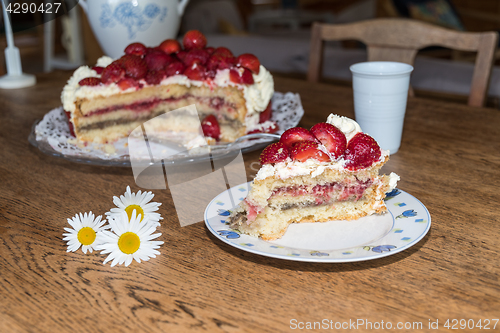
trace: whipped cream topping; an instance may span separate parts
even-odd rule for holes
[[[270,177],[274,177],[282,179],[286,179],[292,177],[305,175],[309,175],[314,178],[325,172],[325,170],[333,170],[350,172],[345,166],[346,161],[342,158],[335,161],[327,162],[320,162],[314,159],[309,159],[304,162],[296,161],[298,160],[293,161],[288,157],[286,161],[273,164],[264,164],[258,172],[255,178],[257,180],[261,180]],[[389,150],[381,150],[381,154],[378,163],[384,161],[389,154]],[[395,187],[399,177],[395,174],[390,178]]]
[[[266,121],[262,123],[258,123],[259,119],[258,120],[259,117],[257,113],[257,123],[248,125],[248,121],[247,124],[247,132],[253,131],[255,130],[259,131],[263,131],[268,128],[274,128],[275,125],[276,127],[276,123],[270,120]]]
[[[326,122],[336,127],[342,131],[346,135],[347,142],[358,133],[362,132],[362,131],[358,123],[352,119],[343,116],[339,116],[331,113],[328,117]]]
[[[320,162],[314,159],[309,159],[304,162],[294,161],[290,158],[283,162],[272,164],[267,164],[263,165],[257,174],[255,179],[260,180],[273,176],[282,179],[284,179],[296,176],[309,175],[314,178],[321,174],[328,169],[350,172],[345,167],[346,162],[342,157],[337,160],[333,160],[329,162]],[[351,119],[346,117],[330,114],[327,119],[327,123],[334,125],[338,128],[345,134],[348,142],[355,134],[362,132],[358,123]],[[377,163],[384,161],[389,154],[389,150],[381,150],[381,155]],[[330,156],[330,154],[322,144],[317,147]],[[400,179],[395,173],[392,179],[394,184]]]
[[[237,84],[230,81],[229,69],[219,70],[212,82],[191,80],[184,75],[176,75],[165,78],[160,84],[163,85],[176,84],[183,85],[188,87],[195,86],[199,87],[203,85],[210,87],[212,83],[221,87],[234,86],[242,90],[245,98],[247,111],[246,124],[247,128],[255,128],[259,121],[259,117],[258,113],[266,109],[274,93],[274,82],[272,76],[266,68],[261,64],[259,74],[253,74],[254,84],[250,85]],[[104,97],[117,94],[132,92],[136,88],[130,88],[126,90],[121,90],[115,82],[104,86],[81,86],[77,83],[84,78],[89,77],[100,77],[97,72],[86,66],[82,66],[76,70],[68,81],[62,92],[61,99],[65,111],[74,112],[76,108],[75,104],[76,98],[93,98],[99,96]],[[114,60],[109,57],[105,56],[98,59],[96,66],[105,67]],[[140,81],[145,87],[150,86],[143,80]]]
[[[388,192],[389,192],[396,188],[397,184],[397,183],[400,179],[400,176],[393,172],[391,172],[389,176],[389,188]]]
[[[96,71],[93,70],[87,66],[81,66],[75,71],[62,90],[61,99],[63,106],[64,110],[70,112],[74,112],[75,108],[76,92],[79,88],[84,88],[79,86],[78,82],[82,79],[86,77],[93,77],[98,76]]]
[[[106,67],[113,62],[113,59],[111,57],[105,56],[101,56],[97,61],[96,66],[102,67],[104,68]]]
[[[247,110],[250,114],[261,111],[265,110],[269,103],[274,93],[274,82],[272,76],[269,71],[266,70],[264,66],[260,65],[260,70],[258,75],[253,74],[254,84],[252,85],[243,85],[244,93],[246,101]]]
[[[253,74],[254,84],[250,85],[243,85],[234,83],[230,81],[230,69],[218,70],[216,76],[213,81],[216,85],[221,87],[234,86],[243,90],[244,97],[246,101],[247,114],[246,119],[246,124],[247,130],[255,129],[259,122],[259,118],[258,113],[266,109],[274,93],[274,82],[271,74],[264,66],[260,65],[259,74]],[[200,81],[194,81],[204,84],[207,84]]]
[[[309,159],[304,162],[297,161],[293,161],[288,157],[286,161],[273,164],[264,164],[258,172],[255,179],[260,180],[270,177],[276,177],[282,179],[303,175],[310,175],[315,177],[323,173],[327,169],[331,169],[342,170],[343,168],[344,160],[340,160],[333,162],[320,162],[314,159]]]
[[[201,147],[207,146],[207,142],[204,136],[200,135],[197,135],[196,137],[187,142],[187,144],[185,144],[185,147],[189,150],[190,150]]]

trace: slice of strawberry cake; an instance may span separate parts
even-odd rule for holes
[[[393,173],[388,176],[379,174],[379,169],[389,160],[389,151],[382,151],[374,139],[361,131],[360,127],[354,120],[331,114],[326,123],[315,124],[310,130],[298,127],[285,131],[278,142],[270,145],[264,149],[260,157],[261,167],[252,185],[248,195],[232,213],[228,220],[230,227],[244,233],[267,240],[274,240],[282,237],[291,223],[312,222],[323,222],[333,220],[353,220],[364,216],[383,213],[387,211],[384,201],[385,194],[394,188],[400,177]]]
[[[224,47],[207,47],[207,41],[204,35],[193,29],[185,34],[182,45],[176,40],[168,39],[156,47],[151,48],[139,43],[130,44],[125,50],[125,55],[116,60],[106,57],[101,57],[95,67],[82,66],[76,70],[63,90],[61,98],[75,136],[81,141],[102,143],[111,142],[127,136],[137,127],[146,121],[166,112],[190,105],[195,104],[207,136],[219,141],[233,141],[240,136],[252,131],[274,131],[278,129],[271,120],[271,98],[274,92],[274,85],[272,76],[260,63],[257,57],[251,54],[243,54],[236,57],[231,51]],[[182,120],[164,124],[166,131],[183,131]]]

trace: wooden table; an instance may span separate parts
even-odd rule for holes
[[[298,331],[300,327],[317,322],[341,325],[359,320],[377,325],[422,323],[422,328],[407,331],[428,331],[429,322],[438,322],[440,332],[449,330],[443,326],[449,319],[471,319],[476,323],[490,319],[490,329],[500,314],[499,256],[500,198],[500,111],[493,109],[472,108],[468,106],[413,98],[409,101],[402,146],[384,168],[386,173],[393,171],[402,176],[398,187],[418,198],[428,209],[432,217],[432,228],[423,240],[406,251],[371,261],[336,264],[306,263],[269,258],[245,252],[227,245],[212,236],[202,222],[180,228],[169,190],[155,191],[155,200],[162,203],[160,212],[164,218],[160,231],[164,242],[160,256],[142,264],[132,263],[130,267],[101,265],[105,257],[97,254],[67,253],[62,235],[67,219],[77,213],[91,210],[100,214],[112,208],[112,196],[122,194],[128,184],[137,192],[131,169],[83,165],[45,155],[29,144],[27,138],[33,122],[51,109],[60,105],[59,95],[70,73],[57,72],[38,76],[38,84],[31,88],[0,92],[0,144],[1,148],[0,193],[0,332],[185,332],[189,331],[254,332]],[[330,112],[353,117],[352,91],[348,88],[276,78],[276,90],[299,92],[306,112],[301,125],[307,127],[325,120]],[[244,155],[247,166],[258,160],[259,152]],[[366,326],[350,327],[352,331],[366,331]],[[248,168],[249,178],[256,172]]]

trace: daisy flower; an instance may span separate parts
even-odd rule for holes
[[[106,221],[105,220],[101,221],[102,215],[95,218],[93,212],[88,212],[90,213],[77,214],[71,219],[67,219],[72,228],[65,228],[63,229],[69,233],[63,233],[63,240],[67,242],[68,245],[67,252],[74,252],[82,246],[83,253],[87,253],[87,249],[91,253],[97,244],[97,236],[104,228],[103,226]]]
[[[120,264],[130,265],[134,259],[139,263],[155,257],[161,253],[157,250],[164,241],[152,241],[161,235],[161,233],[153,234],[156,229],[156,221],[150,221],[147,217],[141,222],[142,217],[138,215],[133,210],[130,220],[126,212],[121,212],[121,214],[111,218],[108,220],[111,226],[112,232],[106,230],[99,234],[99,244],[95,250],[102,250],[101,254],[109,254],[102,264],[105,264],[112,260],[111,267]]]
[[[150,202],[155,195],[151,192],[147,192],[141,193],[140,189],[137,193],[131,193],[130,186],[127,186],[126,192],[119,197],[115,196],[113,197],[113,201],[117,208],[113,208],[108,212],[105,213],[109,220],[120,217],[124,211],[127,215],[130,222],[134,210],[136,211],[136,215],[140,217],[140,221],[146,218],[157,226],[160,226],[159,220],[163,218],[156,212],[161,204],[156,202]]]

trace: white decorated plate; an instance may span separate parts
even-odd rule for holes
[[[402,190],[396,189],[386,195],[386,203],[388,210],[387,214],[364,217],[354,221],[332,221],[321,223],[303,223],[290,225],[286,233],[281,239],[273,241],[267,241],[234,231],[225,223],[231,209],[246,197],[251,182],[231,188],[213,199],[205,210],[205,223],[208,228],[217,238],[226,243],[241,250],[269,257],[298,261],[334,263],[361,261],[380,258],[406,250],[420,241],[429,231],[431,223],[431,217],[425,206],[416,198]]]
[[[66,116],[61,107],[48,112],[42,120],[38,120],[34,123],[28,139],[31,144],[46,154],[67,159],[74,162],[96,165],[130,167],[130,163],[127,138],[118,141],[112,144],[101,145],[95,144],[83,145],[76,142],[75,138],[70,135]],[[297,126],[304,113],[299,95],[290,92],[286,93],[275,92],[272,99],[272,120],[276,122],[279,127],[278,135],[289,128]],[[244,142],[233,146],[226,151],[222,149],[218,150],[218,156],[223,157],[225,152],[229,152],[240,149],[244,153],[256,150],[270,143],[269,139],[259,139]],[[204,154],[199,156],[193,155],[180,156],[174,160],[162,161],[166,164],[182,164],[196,162],[210,158],[210,155]],[[154,164],[149,159],[144,161],[145,164]]]

